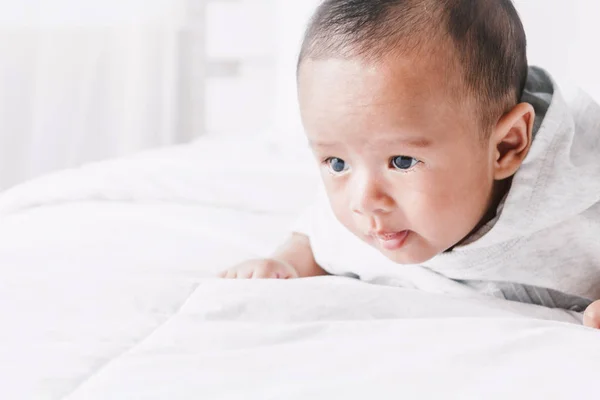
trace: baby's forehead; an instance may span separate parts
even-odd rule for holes
[[[458,74],[451,77],[447,71],[422,61],[408,58],[391,58],[370,62],[359,59],[328,58],[324,59],[306,61],[299,67],[298,88],[301,107],[322,113],[328,113],[341,109],[350,114],[376,111],[380,117],[388,113],[390,117],[405,118],[407,113],[415,117],[425,117],[446,112],[449,108],[454,112],[466,107],[463,83]]]
[[[474,130],[478,117],[468,102],[458,101],[461,97],[431,77],[432,73],[410,61],[372,64],[354,60],[329,59],[325,60],[312,60],[301,67],[299,78],[299,96],[302,118],[310,141],[317,143],[352,143],[358,146],[362,143],[373,149],[383,149],[391,145],[408,145],[412,148],[424,148],[434,142],[439,143],[450,139],[456,133]]]
[[[371,89],[371,91],[389,92],[401,95],[415,95],[436,92],[443,92],[456,97],[458,92],[464,93],[468,90],[459,65],[452,55],[440,54],[423,59],[416,56],[400,56],[388,55],[375,60],[367,60],[360,58],[337,58],[333,57],[318,59],[309,59],[302,62],[298,70],[298,80],[299,90],[318,81],[319,85],[311,89],[328,88],[323,82],[344,83],[339,89],[350,92],[353,88]],[[337,78],[343,77],[343,81]]]

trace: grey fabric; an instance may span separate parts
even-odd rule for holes
[[[510,282],[494,282],[472,281],[462,281],[462,283],[476,289],[478,292],[512,301],[533,304],[551,308],[565,309],[577,312],[582,312],[591,304],[591,300],[581,297],[568,294],[555,290],[527,285],[523,285]]]
[[[558,308],[581,312],[591,304],[590,299],[572,295],[555,290],[528,285],[522,285],[511,282],[459,281],[483,293],[508,300],[539,305],[551,308]],[[530,67],[528,79],[521,101],[529,103],[535,108],[536,118],[534,123],[533,136],[534,141],[538,133],[549,109],[554,93],[554,86],[545,71],[537,67]],[[478,238],[482,237],[493,228],[493,226],[501,214],[505,198],[499,207],[497,217],[478,232],[467,242],[472,242]]]
[[[537,67],[530,67],[527,82],[520,101],[531,104],[534,107],[536,115],[533,131],[533,137],[535,140],[535,137],[539,131],[542,123],[550,106],[554,92],[554,85],[547,75],[545,71]]]

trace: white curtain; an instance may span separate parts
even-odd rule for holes
[[[201,82],[201,68],[203,21],[195,20],[202,18],[203,0],[21,0],[12,3],[0,0],[0,190],[16,183],[52,170],[75,166],[85,162],[122,155],[145,148],[185,141],[200,133],[203,103]]]

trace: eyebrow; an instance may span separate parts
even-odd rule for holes
[[[418,148],[424,148],[428,147],[432,145],[432,140],[422,137],[409,137],[407,138],[400,138],[392,140],[383,141],[378,144],[389,146],[398,145],[402,145],[407,147]],[[309,141],[309,145],[314,148],[328,148],[335,147],[340,144],[336,142],[316,141]]]

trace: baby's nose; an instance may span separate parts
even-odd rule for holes
[[[354,194],[351,205],[352,210],[354,213],[362,215],[367,214],[377,214],[388,213],[392,211],[394,207],[394,200],[385,189],[385,183],[375,179],[364,179],[358,186],[354,188]]]

